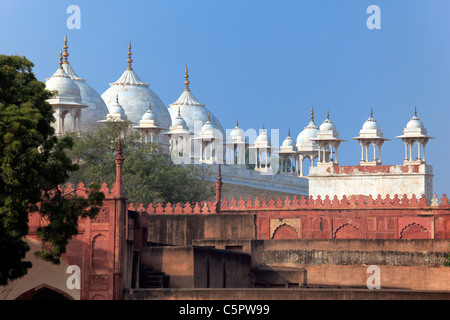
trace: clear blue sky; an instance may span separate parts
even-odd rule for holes
[[[198,100],[203,103],[218,117],[224,128],[233,128],[237,116],[242,129],[258,128],[280,129],[281,141],[285,138],[289,127],[294,138],[308,124],[311,105],[316,109],[316,124],[322,124],[328,110],[344,141],[339,150],[340,165],[356,165],[360,159],[360,145],[350,138],[357,136],[372,107],[386,137],[392,139],[382,147],[383,164],[403,164],[404,145],[397,137],[412,116],[415,105],[431,136],[437,137],[427,145],[427,160],[434,168],[434,192],[440,195],[450,192],[449,148],[450,62],[450,1],[442,0],[401,1],[329,0],[304,1],[294,0],[267,1],[263,0],[186,0],[119,1],[45,0],[41,1],[3,0],[0,4],[0,53],[23,55],[35,63],[34,73],[41,80],[51,76],[58,66],[58,57],[63,45],[63,37],[66,32],[69,40],[69,59],[76,72],[101,94],[120,76],[126,67],[128,41],[133,42],[133,67],[143,81],[149,84],[167,106],[176,100],[184,88],[184,65],[188,64],[192,91]],[[381,30],[370,30],[366,27],[367,7],[374,4],[381,8]],[[66,8],[73,3],[81,8],[81,30],[68,30]]]

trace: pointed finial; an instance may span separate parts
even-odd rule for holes
[[[263,130],[265,130],[265,126],[263,122]]]
[[[329,109],[327,109],[327,120],[329,120]]]
[[[190,83],[188,79],[189,77],[188,72],[188,68],[186,63],[185,72],[185,81],[184,83],[186,87],[185,91],[190,91],[189,86]]]
[[[118,94],[116,94],[116,103],[119,104],[119,101]]]
[[[311,112],[311,121],[315,120],[314,119],[314,110],[312,105]]]
[[[414,116],[417,117],[417,107],[415,106]]]
[[[131,58],[132,53],[131,50],[131,43],[129,40],[128,51],[129,49],[128,54],[128,58],[127,60],[128,66],[127,70],[132,70],[131,63],[132,65],[133,60]]]
[[[208,122],[210,122],[210,113],[208,111]]]
[[[288,130],[288,137],[290,137],[290,127]]]
[[[62,56],[62,52],[60,49],[60,53],[59,62],[60,68],[62,68],[63,61],[61,60],[63,59]]]
[[[149,102],[149,109],[151,112],[151,99]]]
[[[371,112],[370,117],[373,118],[373,109],[371,106]]]
[[[68,64],[68,58],[69,54],[67,50],[68,49],[67,40],[67,36],[65,33],[64,42],[64,47],[63,45],[64,51],[63,55],[64,57],[64,62],[62,63],[67,64]]]
[[[180,106],[178,106],[178,116],[182,117],[181,116],[180,111]]]
[[[236,122],[236,127],[239,127],[239,122],[237,117]]]

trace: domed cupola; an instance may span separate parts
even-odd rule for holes
[[[187,124],[186,123],[186,122],[182,116],[180,110],[178,110],[177,116],[176,116],[171,125],[168,132],[165,133],[170,135],[177,134],[187,135],[188,138],[190,134]]]
[[[109,114],[106,116],[106,120],[101,120],[97,122],[103,123],[114,122],[123,122],[128,120],[124,110],[120,104],[119,102],[119,98],[117,95],[115,104],[111,105]]]
[[[226,142],[227,152],[227,164],[234,164],[245,165],[245,149],[247,144],[246,139],[245,133],[243,129],[239,127],[239,122],[237,118],[236,125],[231,131],[227,130],[227,134],[229,132]]]
[[[264,125],[256,139],[253,145],[248,148],[254,150],[254,159],[249,160],[254,161],[255,165],[255,170],[263,172],[271,172],[272,168],[271,164],[272,154],[273,149],[271,145],[271,142],[268,135]],[[275,165],[274,168],[278,168]],[[252,155],[249,156],[252,157]]]
[[[385,141],[388,141],[389,139],[384,138],[381,128],[377,121],[373,117],[373,109],[371,109],[371,113],[369,118],[364,123],[358,137],[352,138],[360,143],[361,147],[361,158],[360,165],[364,166],[367,165],[381,165],[381,147]],[[373,156],[372,161],[369,161],[369,154],[368,150],[371,144],[373,147]],[[377,154],[377,146],[378,148],[378,157]]]
[[[263,148],[265,147],[269,147],[270,145],[270,141],[266,130],[264,125],[263,123],[263,128],[260,133],[257,137],[255,142],[255,146]]]
[[[191,134],[198,135],[200,132],[202,127],[208,120],[208,113],[210,116],[210,122],[222,135],[222,140],[225,140],[225,132],[222,126],[216,117],[207,109],[205,105],[200,103],[194,96],[189,88],[190,83],[188,79],[189,78],[187,66],[185,67],[185,85],[186,87],[181,95],[174,103],[170,104],[169,112],[173,122],[176,119],[178,110],[179,108],[183,118],[186,122],[188,128]]]
[[[319,130],[320,134],[325,135],[325,134],[334,137],[339,137],[339,133],[337,131],[336,127],[329,117],[329,112],[327,112],[327,117],[321,125],[320,124]]]
[[[290,128],[288,131],[288,135],[284,141],[283,142],[281,148],[281,150],[290,151],[296,151],[296,146],[295,142],[292,138],[290,134]]]
[[[236,143],[245,143],[246,139],[244,130],[243,129],[239,127],[239,123],[237,119],[235,128],[232,129],[229,135],[229,136],[231,139],[230,143],[231,142]]]
[[[435,139],[432,137],[428,136],[427,131],[422,121],[418,118],[417,113],[417,108],[415,107],[414,115],[411,119],[407,124],[403,131],[403,135],[396,137],[401,139],[404,143],[405,147],[405,155],[404,164],[419,164],[426,163],[425,154],[425,149],[426,145],[430,139]],[[416,142],[418,147],[417,149],[418,153],[416,158],[414,158],[413,153],[413,146]]]
[[[290,133],[290,128],[288,131],[288,135],[281,145],[279,153],[280,155],[282,167],[281,170],[285,173],[294,173],[298,170],[296,170],[297,155],[298,154],[296,144],[294,140],[291,136]]]
[[[47,100],[54,110],[54,114],[57,121],[54,124],[57,135],[63,135],[68,131],[79,132],[81,113],[81,109],[88,107],[82,103],[79,87],[65,72],[62,66],[63,65],[62,58],[62,52],[60,52],[60,58],[59,67],[52,77],[46,79],[46,89],[50,91],[55,91],[55,95],[51,98]],[[70,127],[65,126],[65,119],[68,114],[71,118]]]
[[[328,110],[327,113],[327,117],[324,122],[320,125],[318,134],[316,138],[312,138],[311,140],[317,142],[319,149],[319,156],[318,165],[333,166],[339,165],[337,159],[337,151],[340,144],[343,140],[339,138],[339,133],[335,125],[330,119]]]
[[[307,126],[300,133],[297,137],[297,144],[296,144],[298,151],[313,152],[317,152],[318,149],[316,141],[310,140],[316,138],[319,131],[319,127],[317,127],[314,121],[314,111],[312,107],[311,112],[311,120]]]
[[[168,129],[161,127],[157,115],[152,111],[151,101],[149,104],[149,109],[145,112],[140,121],[138,126],[132,127],[140,132],[144,142],[147,143],[149,142],[154,143],[158,135],[162,130]],[[148,138],[150,133],[150,139]]]
[[[128,118],[133,124],[138,125],[144,114],[148,109],[149,103],[151,103],[152,109],[158,119],[160,127],[169,128],[171,124],[171,118],[166,106],[156,94],[149,88],[149,84],[143,82],[132,68],[131,49],[131,43],[128,44],[128,58],[127,60],[128,66],[119,79],[115,82],[110,84],[110,88],[105,91],[101,96],[109,108],[113,105],[117,95]],[[156,142],[161,145],[168,146],[169,143],[167,135],[160,135]]]
[[[91,131],[97,126],[97,122],[106,118],[106,116],[108,113],[108,109],[105,103],[98,93],[91,87],[87,84],[85,79],[81,78],[73,69],[68,60],[69,52],[68,54],[67,35],[65,35],[64,40],[64,61],[62,66],[65,72],[78,86],[80,90],[81,99],[83,104],[89,106],[82,111],[81,126],[80,131]],[[66,118],[66,125],[68,120]]]

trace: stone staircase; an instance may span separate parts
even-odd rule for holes
[[[155,271],[152,267],[145,266],[141,266],[140,270],[139,283],[139,287],[142,288],[168,288],[169,280],[169,276],[168,276],[164,273],[159,271]]]

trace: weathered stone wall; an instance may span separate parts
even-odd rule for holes
[[[251,261],[250,255],[244,253],[213,249],[208,247],[186,246],[177,246],[173,247],[151,247],[143,248],[141,252],[141,265],[151,267],[156,271],[164,272],[169,278],[169,288],[240,288],[251,287],[250,273]]]
[[[252,254],[252,266],[293,267],[306,269],[306,287],[350,287],[367,288],[367,280],[369,276],[367,267],[374,264],[380,268],[381,282],[381,288],[391,288],[417,290],[450,290],[450,268],[444,266],[444,262],[448,260],[448,255],[450,251],[450,240],[433,240],[429,239],[405,240],[369,240],[344,239],[340,240],[246,240],[234,241],[233,245],[242,245],[243,251]],[[197,240],[194,244],[223,248],[230,245],[230,241],[216,240]]]
[[[177,215],[152,214],[148,216],[148,242],[159,244],[184,246],[192,244],[192,240],[197,239],[256,239],[256,230],[255,217],[252,215],[244,215],[240,214],[232,215],[224,215],[220,214],[208,215],[199,214],[185,215]]]

